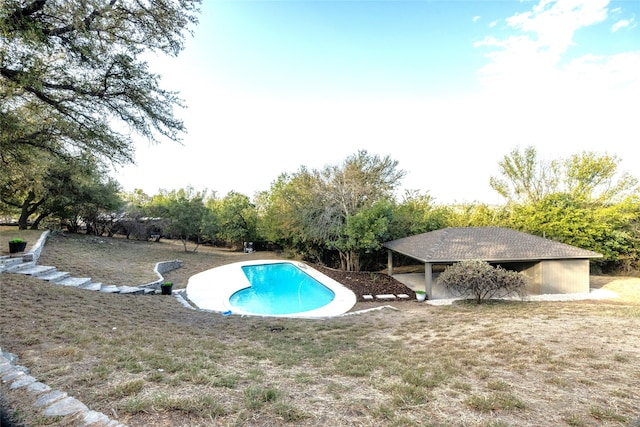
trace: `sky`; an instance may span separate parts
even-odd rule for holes
[[[477,0],[352,1],[348,0],[204,0],[199,22],[178,58],[152,56],[148,59],[151,71],[162,76],[161,87],[179,92],[187,108],[174,111],[188,129],[181,144],[167,140],[156,146],[141,138],[136,144],[136,164],[117,168],[114,175],[125,191],[141,189],[150,195],[191,186],[223,197],[232,190],[253,197],[256,192],[267,191],[280,174],[340,164],[361,149],[382,157],[389,155],[406,173],[397,196],[410,189],[429,194],[437,204],[505,202],[489,185],[490,176],[499,176],[499,161],[513,150],[534,146],[541,160],[561,159],[585,151],[618,156],[620,169],[640,179],[637,148],[640,120],[640,0],[559,0],[555,1]]]

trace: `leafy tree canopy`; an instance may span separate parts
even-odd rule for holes
[[[535,202],[547,195],[555,192],[558,186],[559,166],[558,161],[547,162],[539,160],[536,149],[530,146],[521,151],[515,148],[499,162],[499,169],[501,177],[490,177],[490,186],[507,200],[517,202]]]
[[[636,191],[638,180],[626,172],[619,172],[618,167],[620,160],[617,156],[601,155],[591,152],[585,152],[573,155],[564,161],[565,177],[565,190],[575,197],[588,201],[593,200],[605,203],[612,203],[619,202]]]
[[[22,146],[8,153],[0,153],[0,163],[3,172],[0,176],[0,203],[9,213],[19,213],[18,227],[25,229],[33,215],[37,215],[31,227],[36,229],[41,221],[51,215],[62,221],[82,215],[85,220],[86,207],[90,205],[94,215],[102,209],[118,208],[120,199],[117,194],[120,185],[109,179],[105,171],[95,157],[88,153],[63,160],[45,151],[29,146]],[[85,213],[80,212],[81,207],[85,208]]]
[[[396,206],[393,213],[393,219],[390,225],[390,239],[395,239],[436,230],[447,226],[451,215],[451,211],[448,207],[435,205],[431,196],[426,193],[422,194],[414,190],[406,190],[401,203]]]
[[[210,208],[214,212],[219,223],[218,237],[230,244],[241,246],[242,242],[255,240],[256,234],[256,227],[257,217],[255,207],[250,201],[249,197],[243,194],[231,190],[225,197],[220,200],[216,200],[209,204]]]
[[[538,202],[555,193],[564,193],[588,201],[597,201],[603,203],[616,203],[637,192],[637,180],[628,173],[619,171],[620,159],[616,156],[586,152],[575,154],[566,159],[557,159],[553,161],[539,160],[535,147],[527,147],[522,152],[516,148],[499,162],[500,177],[491,177],[490,182],[491,187],[508,200],[518,203]]]
[[[352,238],[357,229],[380,236],[386,234],[389,220],[381,220],[380,215],[388,215],[387,205],[379,202],[393,200],[395,191],[406,172],[397,168],[399,163],[388,156],[382,157],[370,154],[365,150],[361,150],[348,157],[341,165],[329,166],[320,171],[311,172],[311,201],[305,210],[303,222],[307,234],[326,243],[330,249],[336,249],[339,253],[342,268],[349,271],[358,271],[360,267],[360,254],[372,249],[372,244],[365,239],[356,241]]]
[[[84,149],[118,163],[133,163],[133,132],[156,142],[160,136],[179,140],[184,124],[173,116],[173,108],[182,104],[176,94],[159,87],[159,76],[151,73],[142,57],[145,52],[175,55],[182,49],[186,30],[197,22],[199,0],[89,0],[67,1],[45,0],[0,0],[0,150],[7,151],[24,144],[44,149],[61,156],[73,155]]]
[[[151,214],[164,218],[166,226],[164,231],[171,237],[178,238],[182,241],[185,253],[187,251],[187,244],[190,240],[197,242],[193,252],[197,251],[198,247],[202,241],[207,224],[210,218],[209,211],[206,206],[207,190],[197,191],[192,187],[188,187],[177,190],[168,191],[164,190],[160,190],[160,194],[153,197],[148,206],[148,210]]]

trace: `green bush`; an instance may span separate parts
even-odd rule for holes
[[[447,267],[437,280],[442,285],[451,293],[455,296],[464,297],[473,297],[478,304],[486,300],[494,298],[501,298],[509,296],[523,296],[525,291],[526,282],[524,276],[519,273],[512,271],[508,271],[501,267],[494,267],[482,260],[465,260]]]

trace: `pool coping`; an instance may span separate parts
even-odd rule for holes
[[[198,309],[229,314],[263,317],[308,318],[319,318],[339,316],[349,311],[356,303],[357,299],[355,294],[343,285],[301,261],[281,260],[271,260],[254,260],[238,262],[210,269],[190,277],[186,287],[186,295],[189,301],[195,305]],[[295,313],[274,315],[250,313],[231,306],[228,299],[236,292],[251,286],[241,267],[245,266],[271,264],[288,263],[295,266],[334,292],[335,298],[328,304],[313,310]]]

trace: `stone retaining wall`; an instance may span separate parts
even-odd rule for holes
[[[178,260],[168,261],[158,262],[155,267],[154,271],[158,277],[158,279],[154,281],[140,286],[141,287],[150,287],[158,290],[160,286],[165,280],[162,274],[176,269],[182,267],[184,261]]]
[[[43,232],[38,240],[32,247],[30,251],[23,256],[23,262],[30,262],[32,261],[37,263],[43,249],[46,241],[49,236],[50,232],[49,230]]]

